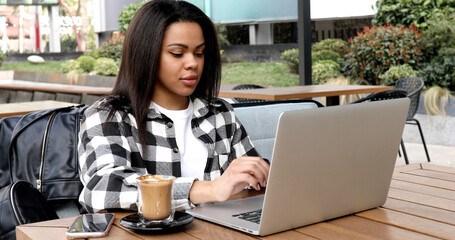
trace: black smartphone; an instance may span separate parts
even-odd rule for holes
[[[66,234],[68,238],[82,238],[97,237],[101,237],[106,236],[116,216],[112,213],[96,213],[94,214],[84,214],[78,216],[70,227]]]

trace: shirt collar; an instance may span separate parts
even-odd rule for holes
[[[209,113],[209,108],[211,104],[213,106],[211,107],[218,107],[222,106],[222,103],[219,101],[213,102],[215,103],[210,104],[206,99],[198,98],[191,98],[193,99],[194,113],[195,117],[199,118],[202,117],[203,117]]]
[[[151,104],[147,117],[150,119],[160,119],[162,118],[162,114],[160,113],[158,109],[155,108],[153,104]]]
[[[194,117],[199,118],[203,117],[207,114],[209,113],[209,105],[207,100],[200,98],[190,98],[193,102],[193,115]],[[162,119],[163,117],[162,113],[156,108],[155,108],[153,104],[151,104],[147,117],[150,119]]]

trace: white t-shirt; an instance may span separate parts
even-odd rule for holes
[[[191,126],[191,122],[193,111],[193,104],[191,100],[189,102],[188,108],[184,110],[169,110],[164,108],[153,102],[154,107],[173,121],[173,126],[175,129],[175,136],[181,159],[181,171],[182,177],[195,177],[203,181],[204,172],[208,155],[208,150],[206,145],[199,139],[194,136]]]

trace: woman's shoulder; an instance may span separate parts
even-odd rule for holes
[[[121,113],[125,113],[125,115],[128,111],[129,110],[125,107],[114,107],[115,102],[115,96],[106,96],[101,98],[88,107],[84,114],[87,117],[94,116],[92,115],[97,115],[101,118],[107,118],[107,116],[111,114],[111,113],[115,108],[115,112]]]
[[[110,111],[112,107],[110,105],[109,107],[108,100],[104,97],[96,101],[91,105],[89,106],[85,112],[85,116],[90,115],[97,113],[105,112],[109,112]]]
[[[195,107],[199,112],[204,111],[215,111],[215,113],[225,112],[229,112],[233,111],[233,108],[231,104],[225,100],[220,98],[215,98],[210,104],[207,100],[199,98],[196,98],[192,100],[195,106]]]
[[[224,99],[220,98],[216,98],[214,104],[216,108],[217,106],[217,108],[229,111],[233,111],[233,107],[232,106],[229,102]]]

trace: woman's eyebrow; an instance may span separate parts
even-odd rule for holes
[[[178,46],[186,49],[190,48],[186,45],[181,43],[172,43],[168,45],[167,46],[167,47],[176,46]],[[200,44],[195,48],[198,49],[202,47],[205,46],[205,42]]]

